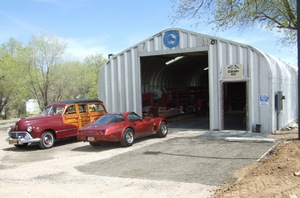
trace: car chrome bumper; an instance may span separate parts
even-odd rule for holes
[[[7,137],[6,140],[9,144],[16,144],[21,145],[25,143],[29,143],[40,142],[40,138],[32,138],[32,137],[29,133],[25,131],[23,132],[24,131],[21,131],[17,132],[11,132],[10,137]]]

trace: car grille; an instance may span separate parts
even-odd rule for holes
[[[18,139],[19,136],[22,136],[20,137],[25,138],[27,134],[26,132],[11,132],[10,135],[10,137],[14,139]]]

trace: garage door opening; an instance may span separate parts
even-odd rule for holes
[[[246,130],[247,123],[247,117],[246,119],[247,114],[246,87],[246,82],[226,82],[224,83],[223,84],[223,129],[226,130]]]
[[[155,110],[158,115],[166,117],[172,121],[176,121],[184,119],[190,120],[197,125],[199,123],[199,128],[209,128],[209,122],[208,117],[209,109],[208,105],[209,103],[208,56],[208,52],[196,52],[198,53],[175,54],[171,54],[155,56],[145,56],[140,58],[141,64],[142,100],[143,108],[143,114],[151,115]],[[201,118],[201,122],[197,121],[197,117]],[[187,122],[186,127],[192,126]],[[207,120],[204,123],[203,120]]]

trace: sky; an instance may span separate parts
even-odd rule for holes
[[[110,54],[117,54],[146,39],[168,28],[179,28],[225,39],[249,45],[276,57],[292,66],[297,67],[297,47],[286,47],[282,46],[279,40],[279,35],[272,33],[260,28],[242,30],[232,29],[224,31],[217,31],[213,29],[213,26],[209,26],[204,22],[196,26],[194,20],[182,20],[173,25],[171,16],[173,11],[172,7],[173,3],[171,0],[0,0],[0,44],[7,43],[11,37],[25,45],[29,42],[32,36],[45,35],[53,36],[63,40],[67,43],[67,55],[72,59],[82,60],[87,56],[101,54],[106,58]]]

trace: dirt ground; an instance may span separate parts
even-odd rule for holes
[[[270,197],[281,197],[300,198],[300,140],[298,140],[298,128],[291,130],[286,130],[276,134],[271,134],[268,136],[279,140],[269,154],[255,164],[246,167],[236,173],[237,181],[231,185],[226,185],[215,191],[214,198],[234,198],[249,197],[253,198]]]

